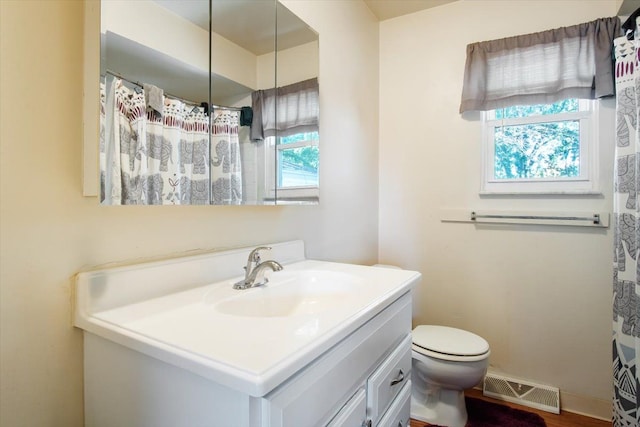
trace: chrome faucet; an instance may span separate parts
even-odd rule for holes
[[[247,289],[256,286],[260,286],[267,283],[268,279],[264,277],[263,271],[267,268],[269,268],[273,271],[279,271],[283,269],[282,265],[274,260],[270,260],[261,262],[260,250],[270,250],[272,247],[257,247],[250,252],[245,270],[245,278],[237,282],[233,285],[233,289]],[[259,277],[263,280],[256,282]]]

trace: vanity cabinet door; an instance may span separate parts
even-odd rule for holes
[[[389,406],[410,379],[411,369],[411,335],[407,335],[389,356],[382,363],[369,378],[367,382],[367,395],[369,416],[375,426]]]
[[[408,381],[398,395],[398,396],[384,416],[377,425],[376,427],[409,427],[410,423],[410,413],[411,391],[411,381]]]
[[[360,427],[364,425],[366,414],[366,395],[365,391],[362,387],[356,393],[327,426],[328,427]]]
[[[297,427],[305,425],[327,425],[351,398],[356,390],[360,389],[381,360],[389,360],[385,356],[392,348],[397,349],[398,343],[410,352],[410,343],[406,343],[406,336],[410,337],[411,313],[411,295],[407,293],[359,328],[277,389],[262,398],[263,426],[274,427]]]

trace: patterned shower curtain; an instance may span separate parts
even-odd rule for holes
[[[178,100],[165,98],[162,114],[146,107],[144,91],[130,89],[119,79],[109,78],[102,88],[100,159],[102,201],[106,204],[144,204],[153,205],[206,204],[210,203],[209,188],[209,120],[201,107],[195,107]]]
[[[613,196],[614,208],[613,299],[613,361],[614,389],[613,404],[614,408],[613,421],[614,427],[636,427],[640,425],[639,397],[638,393],[640,360],[639,299],[640,295],[638,253],[640,240],[639,207],[637,200],[640,163],[640,125],[640,74],[638,57],[640,41],[620,37],[615,40],[616,112],[616,134],[614,192]]]
[[[215,109],[213,115],[211,142],[211,168],[212,204],[232,205],[242,203],[242,184],[239,136],[239,125],[240,111],[224,109]]]

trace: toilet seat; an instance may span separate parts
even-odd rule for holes
[[[488,342],[481,337],[468,331],[444,326],[428,325],[419,325],[412,332],[412,349],[417,352],[423,355],[438,359],[452,361],[467,361],[469,362],[482,360],[488,358],[490,351]]]

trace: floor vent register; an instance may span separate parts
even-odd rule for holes
[[[484,379],[483,386],[483,395],[502,400],[550,412],[556,414],[560,414],[560,397],[558,388],[523,381],[492,374],[487,374]]]

